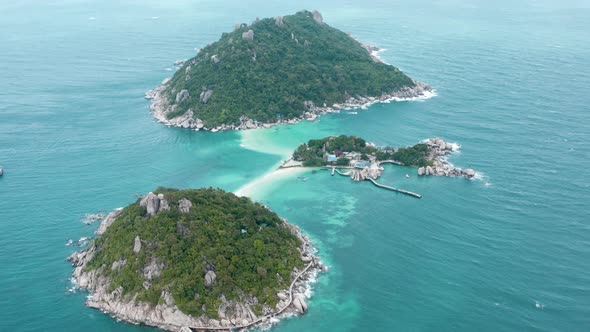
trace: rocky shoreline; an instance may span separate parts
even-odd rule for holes
[[[162,291],[160,303],[156,305],[136,301],[136,296],[123,295],[123,289],[120,287],[110,292],[110,280],[101,274],[101,270],[106,268],[117,269],[116,263],[125,264],[125,262],[116,262],[110,267],[104,266],[88,272],[83,270],[95,254],[96,248],[92,244],[88,249],[74,253],[67,258],[75,268],[73,272],[72,282],[76,288],[85,289],[90,293],[87,297],[86,305],[100,310],[124,321],[135,324],[143,324],[171,331],[177,331],[206,330],[212,328],[219,330],[233,330],[248,329],[256,327],[269,327],[275,323],[281,318],[305,313],[308,309],[306,300],[311,294],[311,284],[315,281],[317,274],[327,269],[316,255],[317,251],[311,244],[309,238],[302,233],[298,227],[290,224],[283,219],[290,231],[302,241],[301,256],[306,268],[299,271],[296,267],[291,274],[291,288],[280,291],[277,295],[279,301],[274,309],[264,305],[262,316],[257,316],[251,308],[259,303],[256,297],[245,296],[239,301],[228,301],[222,296],[222,304],[218,311],[219,320],[205,316],[195,317],[183,313],[174,303],[174,297],[166,290]],[[121,213],[122,209],[117,209],[104,219],[96,232],[97,236],[103,234]],[[150,265],[144,268],[151,274],[159,275],[164,267]],[[135,240],[134,250],[141,250],[141,241]],[[157,196],[148,194],[149,200],[154,201]],[[149,208],[151,203],[147,200],[143,203]],[[165,198],[158,198],[161,202]],[[162,208],[163,204],[157,204]]]
[[[366,109],[371,105],[377,103],[388,103],[392,101],[408,101],[423,98],[429,98],[435,95],[431,86],[422,82],[414,81],[415,86],[411,87],[405,87],[399,90],[379,96],[357,97],[350,97],[346,102],[339,104],[317,106],[312,101],[305,101],[304,104],[307,110],[299,117],[290,119],[286,119],[271,123],[267,123],[261,122],[242,116],[239,125],[231,124],[225,124],[212,128],[205,127],[202,120],[194,117],[194,113],[190,109],[180,116],[168,119],[166,115],[177,110],[177,105],[170,102],[164,92],[172,79],[167,78],[162,81],[160,86],[145,93],[145,99],[152,100],[150,107],[153,117],[159,122],[169,126],[191,129],[198,131],[202,130],[214,132],[234,130],[244,130],[260,128],[269,128],[277,125],[286,124],[295,124],[304,120],[312,121],[316,120],[318,116],[329,113],[339,113],[342,109],[347,110]],[[189,97],[189,93],[186,89],[176,93],[176,100],[182,100]],[[201,98],[208,97],[204,94]]]
[[[458,150],[460,146],[459,145],[447,142],[439,138],[429,138],[423,142],[429,146],[431,153],[427,159],[432,162],[432,166],[420,167],[418,168],[417,172],[419,176],[440,176],[457,177],[461,176],[470,179],[476,176],[476,172],[472,169],[469,168],[465,169],[457,168],[447,160],[448,155]]]

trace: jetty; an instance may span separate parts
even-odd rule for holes
[[[366,180],[368,180],[372,182],[375,186],[385,189],[397,192],[411,196],[418,198],[420,198],[423,196],[422,195],[409,191],[402,189],[397,188],[384,185],[377,182],[375,180],[371,178],[367,178]]]
[[[315,264],[315,260],[313,259],[296,277],[292,282],[289,288],[289,302],[282,308],[275,313],[263,316],[252,322],[247,324],[240,325],[236,325],[229,327],[188,327],[192,331],[233,331],[251,328],[258,324],[262,323],[271,318],[279,315],[283,313],[293,302],[293,288],[296,282]]]

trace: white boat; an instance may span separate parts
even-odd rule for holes
[[[411,175],[407,174],[406,173],[405,178],[410,178],[410,176]]]

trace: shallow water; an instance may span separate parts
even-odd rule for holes
[[[398,1],[282,3],[209,1],[82,2],[67,0],[53,2],[27,1],[0,4],[0,74],[0,163],[6,168],[0,186],[0,331],[62,330],[119,331],[148,329],[121,323],[83,305],[85,293],[69,293],[71,269],[63,259],[76,249],[65,241],[91,235],[95,227],[80,222],[84,214],[106,211],[129,203],[158,185],[188,188],[212,185],[247,194],[266,204],[310,234],[331,270],[318,279],[308,314],[279,324],[277,331],[381,331],[471,331],[585,331],[590,324],[590,231],[587,204],[590,200],[589,125],[590,47],[588,43],[590,5],[580,1],[538,1],[478,3],[455,1],[405,3]],[[435,86],[439,96],[426,101],[382,104],[354,114],[323,115],[319,121],[255,131],[211,134],[168,128],[153,122],[142,94],[172,74],[174,60],[187,58],[241,21],[293,12],[302,8],[319,9],[330,24],[386,49],[380,55],[412,76]],[[360,135],[379,145],[408,145],[436,135],[463,146],[450,160],[457,166],[475,168],[483,177],[479,180],[416,177],[413,171],[389,166],[380,181],[423,194],[420,200],[380,190],[369,183],[352,183],[346,178],[308,170],[267,175],[296,146],[307,139],[340,133]]]

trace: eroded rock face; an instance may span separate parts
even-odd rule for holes
[[[200,101],[204,104],[206,104],[211,97],[214,91],[210,89],[203,91],[200,95]]]
[[[100,235],[104,233],[108,227],[112,224],[121,213],[123,209],[119,208],[114,211],[108,214],[108,215],[101,223],[99,227],[95,233],[96,235]]]
[[[192,206],[192,202],[189,200],[185,198],[179,200],[178,206],[180,211],[183,213],[189,213]]]
[[[175,98],[177,104],[181,103],[186,100],[190,97],[188,90],[184,89],[177,93],[176,98],[176,100]]]
[[[419,167],[418,170],[418,174],[419,176],[423,176],[425,173],[425,167]]]
[[[351,174],[351,177],[353,181],[362,181],[370,178],[374,180],[378,179],[381,175],[384,169],[381,167],[376,163],[372,163],[371,165],[359,170],[357,169],[353,170]]]
[[[425,170],[425,175],[433,175],[435,174],[431,166],[427,166]]]
[[[323,23],[323,18],[321,14],[316,10],[315,9],[312,13],[314,21],[316,21],[318,23]]]
[[[164,195],[162,194],[158,194],[158,197],[160,201],[159,207],[159,211],[169,211],[170,209],[169,202],[166,200]]]
[[[127,261],[125,260],[121,260],[113,262],[111,266],[111,270],[116,271],[114,270],[118,270],[122,267],[126,265]]]
[[[282,20],[284,20],[283,16],[279,16],[275,17],[275,24],[280,27],[282,27],[284,25],[284,21]]]
[[[215,282],[216,280],[216,274],[214,271],[210,270],[206,272],[205,279],[205,286],[210,289]]]
[[[143,267],[143,275],[145,279],[150,281],[155,278],[159,277],[164,267],[162,263],[158,263],[156,259],[152,258],[151,263]]]
[[[145,197],[141,199],[140,204],[141,207],[145,207],[147,211],[147,214],[151,216],[156,214],[159,210],[160,205],[160,201],[159,197],[152,192],[149,192]]]
[[[308,306],[307,308],[307,304],[303,296],[296,296],[293,301],[293,304],[298,311],[299,313],[303,313],[307,312]]]
[[[242,34],[242,39],[245,40],[253,41],[254,37],[254,33],[251,29],[243,33]]]
[[[141,238],[140,240],[139,236],[136,236],[134,242],[133,252],[136,253],[136,254],[140,252],[142,246],[141,242]]]

